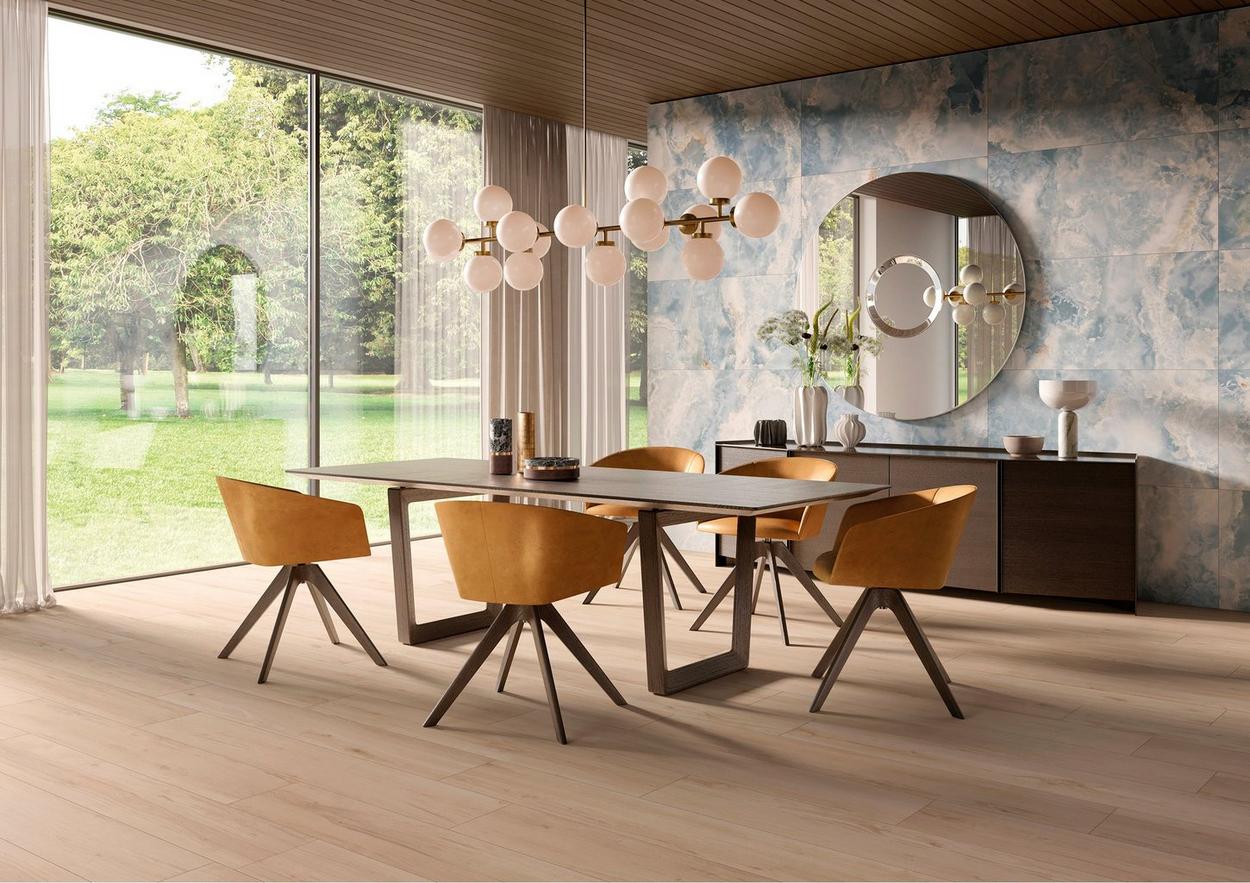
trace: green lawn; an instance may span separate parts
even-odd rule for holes
[[[112,370],[76,370],[53,376],[49,386],[48,454],[49,552],[53,584],[63,585],[237,560],[239,556],[212,479],[217,473],[304,489],[302,482],[288,482],[284,467],[307,462],[307,392],[303,377],[275,376],[269,386],[256,374],[192,374],[190,390],[191,418],[175,418],[170,372],[153,372],[137,378],[138,417],[128,418],[119,409],[118,374]],[[333,389],[322,389],[322,462],[345,462],[439,455],[479,456],[477,389],[447,389],[433,395],[396,394],[393,376],[336,376]],[[385,490],[359,485],[326,485],[322,492],[363,505],[375,539],[387,538]],[[432,512],[414,506],[414,526],[420,530],[433,529]]]

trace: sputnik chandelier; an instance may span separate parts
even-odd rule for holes
[[[514,209],[512,195],[503,187],[489,184],[477,191],[472,208],[484,227],[481,235],[467,238],[454,221],[443,217],[430,223],[424,231],[423,242],[428,259],[438,263],[450,261],[468,244],[478,247],[463,269],[465,285],[477,292],[491,292],[503,281],[519,292],[535,288],[544,277],[542,259],[550,250],[552,236],[567,248],[585,248],[584,274],[596,285],[609,286],[621,281],[626,271],[626,257],[611,235],[620,232],[642,251],[652,252],[666,246],[672,226],[687,238],[681,258],[689,278],[703,282],[720,274],[725,254],[719,242],[726,222],[748,237],[763,238],[774,232],[780,223],[780,208],[774,197],[762,192],[747,193],[732,208],[729,204],[741,187],[743,172],[729,156],[714,156],[702,164],[697,173],[696,185],[708,202],[692,205],[676,219],[666,219],[661,206],[670,189],[666,174],[655,166],[641,166],[630,173],[624,183],[626,202],[615,225],[602,225],[587,204],[587,135],[586,112],[587,53],[587,0],[583,0],[582,129],[581,202],[567,205],[556,214],[552,231],[525,212]],[[496,242],[509,254],[502,265],[490,252],[490,244]]]
[[[987,325],[998,325],[1003,323],[1007,315],[1004,303],[1015,304],[1024,298],[1026,293],[1023,285],[1017,281],[1006,284],[1001,292],[989,292],[984,284],[984,272],[981,266],[970,263],[961,269],[959,275],[959,283],[940,296],[937,288],[930,286],[924,291],[923,298],[926,305],[932,308],[938,303],[939,296],[952,305],[952,319],[958,326],[968,326],[974,322],[980,308],[980,317]]]

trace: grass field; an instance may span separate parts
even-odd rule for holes
[[[217,473],[305,490],[305,483],[288,481],[283,469],[307,463],[307,388],[303,377],[275,375],[270,386],[257,374],[191,374],[189,395],[192,417],[175,418],[170,372],[153,372],[136,378],[138,415],[130,418],[119,409],[118,374],[112,370],[72,370],[54,376],[49,384],[48,445],[49,554],[53,584],[59,586],[232,561],[240,557],[213,482]],[[396,393],[394,375],[339,376],[322,388],[321,459],[324,464],[435,456],[480,457],[478,395],[476,388],[448,389],[427,396]],[[374,539],[387,539],[385,490],[362,485],[324,484],[322,493],[362,505]],[[645,443],[646,408],[632,400],[629,413],[631,443]],[[434,530],[430,507],[413,506],[414,529]]]

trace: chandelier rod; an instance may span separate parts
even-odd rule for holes
[[[581,110],[582,134],[581,193],[581,202],[583,206],[587,206],[588,154],[587,100],[588,80],[588,0],[583,0],[582,57],[582,106]]]

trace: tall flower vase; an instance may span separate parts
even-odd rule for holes
[[[795,389],[795,441],[801,447],[821,446],[826,442],[827,434],[828,390],[822,386],[804,386]]]
[[[864,390],[860,385],[856,384],[837,387],[846,402],[856,408],[862,410],[864,405]]]

